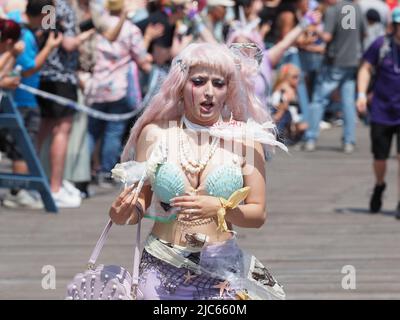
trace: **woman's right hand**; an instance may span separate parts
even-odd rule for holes
[[[113,202],[109,212],[110,217],[113,222],[118,225],[123,225],[127,223],[130,218],[129,224],[136,224],[138,221],[138,210],[135,202],[133,201],[135,197],[134,184],[124,190]]]

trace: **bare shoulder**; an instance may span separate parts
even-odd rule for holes
[[[252,153],[264,156],[263,147],[261,143],[253,140],[247,139],[242,144],[243,148],[245,152],[244,156],[246,157],[250,156],[246,153],[250,152],[254,152]]]
[[[249,139],[239,142],[234,142],[235,146],[233,148],[235,154],[239,157],[242,168],[249,164],[255,164],[255,160],[257,160],[257,163],[261,163],[265,161],[264,153],[263,149],[262,144],[256,141]]]
[[[153,140],[157,137],[163,132],[164,128],[164,124],[163,120],[158,122],[154,122],[150,123],[145,126],[144,126],[139,135],[139,137],[138,141],[146,141]]]
[[[171,125],[171,122],[173,125],[173,121],[161,120],[160,121],[156,121],[146,125],[142,130],[140,134],[140,136],[145,135],[158,136],[167,130]]]
[[[174,122],[168,121],[162,120],[164,121],[156,121],[151,123],[144,126],[139,135],[137,146],[137,150],[146,150],[146,152],[151,151],[156,143],[161,137],[165,135],[168,128],[174,125]]]

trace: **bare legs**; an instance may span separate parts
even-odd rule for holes
[[[376,183],[376,185],[383,185],[386,172],[386,160],[374,160],[373,166],[375,175]]]
[[[398,171],[397,180],[398,200],[398,204],[396,210],[396,219],[400,220],[400,154],[397,155],[398,163]]]
[[[48,137],[51,133],[52,139],[49,152],[50,156],[50,186],[52,192],[58,192],[61,187],[63,178],[65,161],[68,146],[69,136],[71,129],[73,116],[57,119],[43,118],[38,136],[39,151],[46,137]]]
[[[385,160],[374,160],[373,164],[376,182],[376,185],[383,185],[384,183],[387,165]],[[398,164],[397,183],[398,201],[400,201],[400,155],[397,155]]]
[[[373,214],[380,210],[382,203],[381,198],[383,192],[385,188],[385,184],[384,180],[385,180],[386,169],[387,167],[386,160],[374,160],[373,165],[376,180],[376,184],[374,190],[370,203],[370,210]],[[397,183],[398,204],[396,210],[396,218],[400,220],[400,154],[398,154],[397,157],[398,162]]]

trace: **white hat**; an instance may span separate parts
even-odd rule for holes
[[[220,6],[231,7],[235,5],[235,2],[232,0],[207,0],[207,6]]]

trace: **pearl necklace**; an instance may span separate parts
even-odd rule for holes
[[[208,130],[207,127],[200,126],[195,124],[191,122],[183,115],[180,125],[179,136],[179,158],[182,168],[187,172],[191,174],[196,174],[203,170],[215,152],[217,148],[219,143],[219,139],[217,137],[213,137],[210,145],[208,151],[204,153],[199,161],[195,160],[190,156],[193,152],[187,142],[187,138],[185,139],[183,132],[183,123],[185,123],[186,127],[195,131]]]

